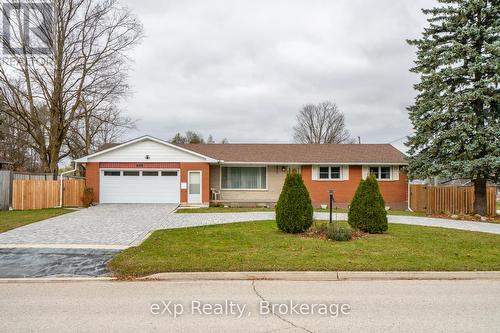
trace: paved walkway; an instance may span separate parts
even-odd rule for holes
[[[242,212],[240,213],[193,213],[171,214],[166,221],[165,228],[178,228],[190,226],[195,226],[236,222],[266,220],[272,220],[275,216],[274,212]],[[426,226],[439,227],[471,231],[476,231],[489,233],[500,234],[500,224],[478,222],[460,221],[449,219],[434,218],[411,216],[406,216],[388,215],[388,223]],[[329,220],[329,213],[319,212],[314,212],[315,219],[324,220]],[[334,213],[334,220],[347,220],[347,213]]]
[[[462,221],[450,219],[435,218],[412,216],[408,216],[388,215],[388,223],[425,226],[438,227],[471,231],[485,232],[488,233],[500,234],[500,224],[480,222],[470,221]],[[329,218],[327,213],[315,213],[315,218],[327,220]],[[347,214],[343,213],[338,213],[338,220],[347,220]]]

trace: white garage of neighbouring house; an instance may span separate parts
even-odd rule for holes
[[[209,205],[209,164],[221,162],[214,159],[150,136],[144,136],[109,148],[87,156],[74,161],[85,166],[86,172],[86,186],[93,189],[95,203],[178,203],[197,205]]]

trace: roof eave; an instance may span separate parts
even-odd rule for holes
[[[285,161],[279,162],[259,161],[261,162],[253,161],[218,161],[219,164],[239,164],[244,165],[242,164],[253,165],[333,165],[331,164],[338,165],[408,165],[408,162],[333,162],[335,161],[329,162],[316,162],[312,161],[292,162],[287,162]]]
[[[157,138],[147,135],[146,135],[128,141],[122,144],[117,145],[109,148],[74,160],[74,162],[81,163],[85,163],[89,162],[89,158],[92,158],[114,150],[119,149],[132,144],[148,139],[156,142],[182,151],[205,159],[207,163],[218,163],[218,160],[213,158],[191,150],[178,146]]]

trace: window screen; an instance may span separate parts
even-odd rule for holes
[[[389,166],[373,166],[369,168],[370,174],[373,174],[376,178],[378,180],[390,180],[391,178],[391,167]]]
[[[341,179],[341,167],[339,166],[320,166],[319,169],[319,179],[330,180],[337,180]]]

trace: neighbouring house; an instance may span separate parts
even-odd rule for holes
[[[361,179],[372,173],[377,177],[386,205],[394,209],[407,208],[407,173],[402,169],[407,163],[404,154],[389,144],[199,144],[175,145],[150,136],[144,136],[75,160],[86,168],[86,185],[94,189],[95,203],[178,203],[182,205],[199,205],[220,204],[237,206],[274,205],[278,199],[287,172],[297,172],[301,174],[315,206],[329,203],[329,190],[335,190],[335,206],[343,207],[349,204]]]

